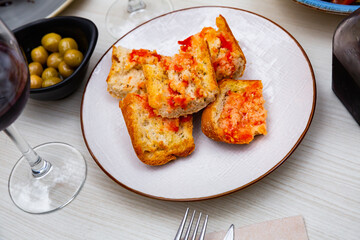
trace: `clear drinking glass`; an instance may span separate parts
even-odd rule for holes
[[[110,7],[106,15],[106,25],[107,29],[112,36],[117,39],[133,28],[142,23],[152,18],[171,11],[173,10],[173,7],[171,1],[167,0],[116,0]]]
[[[0,19],[0,131],[4,131],[16,145],[23,155],[15,165],[10,174],[8,185],[10,197],[17,207],[28,213],[45,213],[54,211],[63,207],[72,201],[79,192],[85,182],[87,169],[85,160],[78,150],[67,144],[54,142],[43,144],[33,149],[29,145],[21,136],[15,127],[13,123],[21,113],[27,102],[29,95],[29,76],[27,64],[14,36]]]

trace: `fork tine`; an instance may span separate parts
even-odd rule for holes
[[[206,214],[205,219],[201,232],[201,234],[199,240],[204,240],[205,236],[206,229],[208,220],[208,214],[207,216]]]
[[[192,240],[195,240],[198,229],[200,222],[202,214],[202,212],[200,212],[199,215],[195,228],[193,233]]]
[[[189,208],[187,208],[185,213],[184,218],[183,218],[178,230],[176,235],[174,239],[175,240],[180,240],[182,234],[186,221],[189,210]]]
[[[188,226],[187,227],[186,233],[184,238],[182,239],[184,240],[188,240],[188,239],[193,227],[193,223],[196,213],[195,209],[194,211],[193,211],[191,219],[190,219],[188,224],[187,224],[186,223],[189,211],[189,208],[187,208],[184,216],[182,220],[178,230],[175,236],[174,240],[181,240],[181,237],[184,229],[186,225]],[[202,212],[200,212],[198,216],[196,223],[194,231],[193,229],[192,238],[190,239],[195,240],[196,238],[202,216]],[[204,223],[203,223],[200,235],[199,240],[204,240],[205,234],[206,229],[208,221],[208,215],[206,215],[205,218]]]
[[[188,238],[190,234],[191,229],[193,222],[195,216],[196,210],[194,210],[190,221],[188,225],[188,226],[185,237],[184,236],[184,240],[188,240]]]

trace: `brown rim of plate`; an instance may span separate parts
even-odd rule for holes
[[[180,202],[185,202],[198,201],[212,199],[224,196],[235,192],[243,189],[259,181],[279,167],[283,163],[286,161],[299,145],[303,139],[309,128],[311,124],[314,115],[316,103],[316,84],[314,72],[310,61],[307,55],[302,47],[299,43],[289,32],[279,25],[273,21],[261,15],[254,13],[250,11],[232,7],[220,6],[199,6],[197,7],[193,7],[181,9],[170,12],[151,19],[143,23],[131,30],[115,42],[102,56],[94,67],[85,86],[82,98],[80,113],[81,127],[84,140],[89,152],[96,163],[103,171],[107,175],[114,181],[126,189],[143,196],[155,199],[167,201]],[[313,101],[312,110],[307,123],[306,127],[301,135],[295,144],[285,156],[273,167],[265,173],[256,179],[246,184],[232,190],[228,191],[222,193],[204,197],[196,198],[177,199],[167,198],[152,195],[144,193],[140,191],[133,189],[122,183],[115,178],[109,173],[104,169],[91,150],[86,139],[84,130],[82,113],[83,107],[84,97],[88,84],[93,72],[104,57],[112,48],[115,44],[127,35],[136,29],[142,26],[155,19],[177,12],[184,11],[192,9],[201,8],[210,8],[208,7],[221,8],[225,8],[237,10],[249,13],[258,16],[267,20],[275,25],[281,29],[291,37],[298,46],[302,52],[305,58],[308,63],[313,81]]]

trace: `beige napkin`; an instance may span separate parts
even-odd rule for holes
[[[308,240],[307,232],[304,221],[302,216],[295,216],[274,220],[268,221],[247,226],[241,227],[235,227],[235,240]],[[225,231],[210,233],[206,235],[206,240],[222,240],[227,232]]]

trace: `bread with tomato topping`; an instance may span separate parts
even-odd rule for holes
[[[110,94],[114,97],[121,100],[130,92],[141,93],[146,92],[144,75],[142,69],[142,65],[148,63],[154,63],[158,62],[162,57],[155,52],[157,51],[150,51],[145,49],[133,50],[128,49],[120,46],[117,47],[113,46],[112,51],[112,65],[106,81],[107,83],[107,89]]]
[[[140,160],[147,165],[162,165],[174,160],[178,157],[184,157],[190,155],[195,149],[194,141],[192,133],[193,129],[192,116],[190,115],[185,117],[169,119],[170,118],[163,118],[155,114],[153,110],[148,103],[148,98],[146,94],[141,94],[129,93],[119,104],[131,139],[134,150]]]
[[[209,46],[211,56],[211,60],[216,74],[216,78],[218,81],[225,78],[234,79],[238,79],[243,75],[245,68],[246,63],[246,59],[242,50],[238,42],[234,36],[225,18],[221,14],[216,19],[216,24],[218,31],[211,27],[206,27],[199,33],[205,40]]]
[[[158,64],[150,64],[144,65],[143,69],[146,80],[146,86],[149,97],[149,105],[154,108],[154,112],[162,117],[175,118],[188,115],[199,111],[205,107],[210,103],[214,101],[219,91],[211,61],[208,47],[204,39],[196,35],[186,38],[186,45],[183,45],[177,54],[172,57],[164,58]]]
[[[253,140],[255,135],[267,135],[266,122],[267,112],[264,107],[264,101],[262,93],[262,82],[259,80],[241,80],[225,79],[219,82],[220,92],[218,98],[205,109],[202,114],[201,128],[203,133],[208,137],[214,140],[234,144],[248,144]]]

